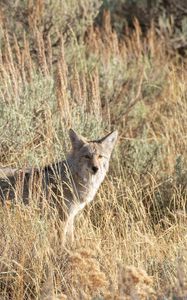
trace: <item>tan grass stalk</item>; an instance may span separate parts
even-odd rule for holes
[[[45,45],[44,40],[40,31],[38,30],[36,30],[36,35],[38,51],[38,55],[39,65],[42,72],[44,76],[48,77],[49,76],[49,72],[47,62],[45,51]]]
[[[56,95],[57,99],[58,109],[60,113],[61,117],[65,125],[68,126],[71,124],[70,105],[69,101],[68,100],[68,96],[66,88],[66,83],[64,82],[64,78],[66,78],[66,77],[63,72],[63,66],[60,61],[57,66],[57,70],[56,89]]]
[[[48,67],[50,74],[51,75],[52,75],[53,69],[53,55],[52,48],[51,39],[49,35],[47,37],[47,52],[46,50],[47,54],[47,61]]]
[[[93,115],[97,116],[97,118],[100,118],[101,116],[101,101],[100,97],[99,82],[99,77],[98,70],[96,69],[93,75],[90,79],[91,87],[91,100],[89,100],[90,102],[88,103],[90,110],[91,111]]]
[[[76,64],[73,69],[73,78],[71,82],[72,84],[72,89],[75,102],[79,105],[83,107],[84,110],[84,100],[82,94],[81,85],[80,80],[81,80],[78,72],[77,69]]]
[[[24,48],[22,52],[21,64],[22,68],[22,77],[24,80],[24,82],[28,81],[29,83],[32,79],[33,71],[34,71],[34,67],[33,62],[31,57],[30,48],[29,42],[26,37],[26,35],[24,32],[23,40]]]

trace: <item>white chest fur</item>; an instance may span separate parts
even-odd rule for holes
[[[85,183],[85,188],[84,195],[82,195],[85,203],[90,203],[94,198],[99,188],[105,177],[106,172],[103,172],[97,175],[92,176],[87,183],[86,185]]]

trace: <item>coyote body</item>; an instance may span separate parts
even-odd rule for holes
[[[69,134],[72,146],[71,152],[67,155],[66,160],[54,163],[41,169],[35,168],[28,168],[20,170],[6,168],[0,169],[0,198],[3,204],[8,200],[21,199],[24,203],[28,204],[31,199],[37,198],[42,196],[56,206],[61,217],[66,213],[66,222],[64,232],[64,237],[70,236],[71,240],[73,239],[73,225],[75,216],[85,207],[85,205],[92,201],[106,175],[108,170],[110,157],[117,138],[117,131],[112,132],[103,138],[95,141],[86,141],[83,137],[79,136],[70,128]]]

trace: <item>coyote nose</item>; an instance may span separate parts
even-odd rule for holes
[[[97,173],[98,169],[98,167],[94,166],[93,165],[92,170],[94,173],[95,175]]]

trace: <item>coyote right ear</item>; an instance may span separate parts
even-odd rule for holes
[[[80,149],[86,142],[83,137],[78,135],[74,130],[70,128],[69,131],[69,135],[71,142],[73,150],[74,149]]]

